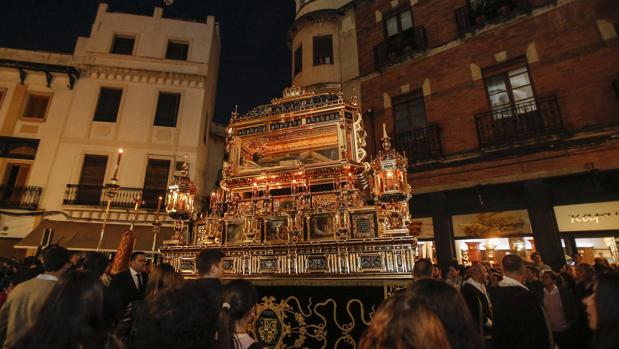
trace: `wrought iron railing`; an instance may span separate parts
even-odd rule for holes
[[[405,152],[410,164],[413,164],[419,162],[438,159],[442,156],[442,152],[439,127],[435,125],[429,125],[426,127],[395,134],[395,145],[397,150]]]
[[[477,30],[489,24],[501,22],[509,19],[520,13],[526,13],[530,11],[532,7],[531,0],[469,0],[466,6],[459,8],[455,10],[455,16],[458,28],[459,35],[463,36],[467,33]],[[540,1],[533,0],[535,3]]]
[[[563,130],[563,124],[559,107],[557,97],[553,95],[548,97],[533,99],[520,103],[497,108],[487,112],[479,113],[475,115],[479,143],[481,147],[496,146],[557,134]]]
[[[389,65],[397,63],[401,61],[412,54],[426,49],[427,45],[426,32],[424,26],[417,26],[417,27],[406,30],[394,36],[388,38],[382,43],[375,47],[375,60],[377,68],[382,68]]]
[[[166,190],[163,189],[129,188],[121,187],[113,198],[111,203],[111,207],[118,208],[132,208],[135,204],[135,200],[139,197],[144,201],[140,208],[149,209],[156,209],[159,195],[165,198]],[[68,184],[66,188],[63,204],[68,205],[101,206],[107,205],[107,197],[104,186],[99,186],[72,184]]]
[[[34,210],[38,209],[39,200],[41,195],[42,189],[41,187],[29,186],[23,186],[17,187],[4,185],[0,187],[0,208],[9,208],[30,210]]]

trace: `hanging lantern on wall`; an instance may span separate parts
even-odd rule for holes
[[[184,244],[184,239],[183,235],[184,227],[184,221],[191,219],[193,215],[196,191],[196,184],[188,177],[188,168],[186,156],[179,176],[175,176],[173,181],[168,187],[166,202],[166,211],[170,218],[174,219],[174,234],[170,240],[164,241],[165,245],[173,245]]]

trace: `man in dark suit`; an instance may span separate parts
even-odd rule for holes
[[[146,286],[148,282],[148,275],[144,271],[146,264],[146,258],[144,252],[133,252],[130,257],[129,269],[119,273],[114,276],[109,287],[115,290],[120,300],[120,304],[122,309],[126,308],[127,305],[133,301],[143,299],[145,294]]]
[[[488,273],[485,265],[479,264],[475,264],[470,269],[470,278],[465,281],[461,288],[461,292],[471,313],[473,320],[476,321],[476,326],[480,331],[482,337],[489,334],[490,330],[492,327],[492,307],[486,287],[488,280]]]
[[[494,298],[492,302],[494,306],[493,341],[493,347],[503,349],[546,349],[553,348],[552,337],[544,311],[537,297],[522,283],[524,279],[525,267],[523,259],[516,255],[511,254],[505,256],[502,261],[504,272],[504,278],[499,282],[499,286],[493,294]]]

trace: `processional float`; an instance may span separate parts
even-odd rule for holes
[[[169,189],[165,210],[177,220],[175,237],[161,248],[163,258],[187,276],[196,276],[195,256],[203,249],[217,248],[225,251],[224,266],[226,278],[278,279],[287,278],[330,279],[337,278],[390,279],[409,278],[413,267],[416,247],[415,226],[411,221],[408,202],[412,191],[407,181],[407,159],[393,148],[383,125],[382,148],[370,162],[364,162],[366,138],[356,97],[346,101],[341,93],[313,93],[294,86],[285,90],[282,98],[272,100],[271,104],[259,106],[242,115],[234,111],[226,133],[226,159],[218,189],[210,195],[210,213],[194,222],[194,234],[189,240],[182,237],[183,222],[193,214],[194,187],[184,178],[180,179],[177,187]]]

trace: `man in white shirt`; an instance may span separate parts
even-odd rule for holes
[[[43,256],[45,273],[18,285],[12,290],[3,306],[0,310],[0,339],[3,348],[9,348],[33,325],[41,309],[59,277],[65,273],[69,268],[70,253],[65,248],[58,246],[50,246],[45,251]]]

